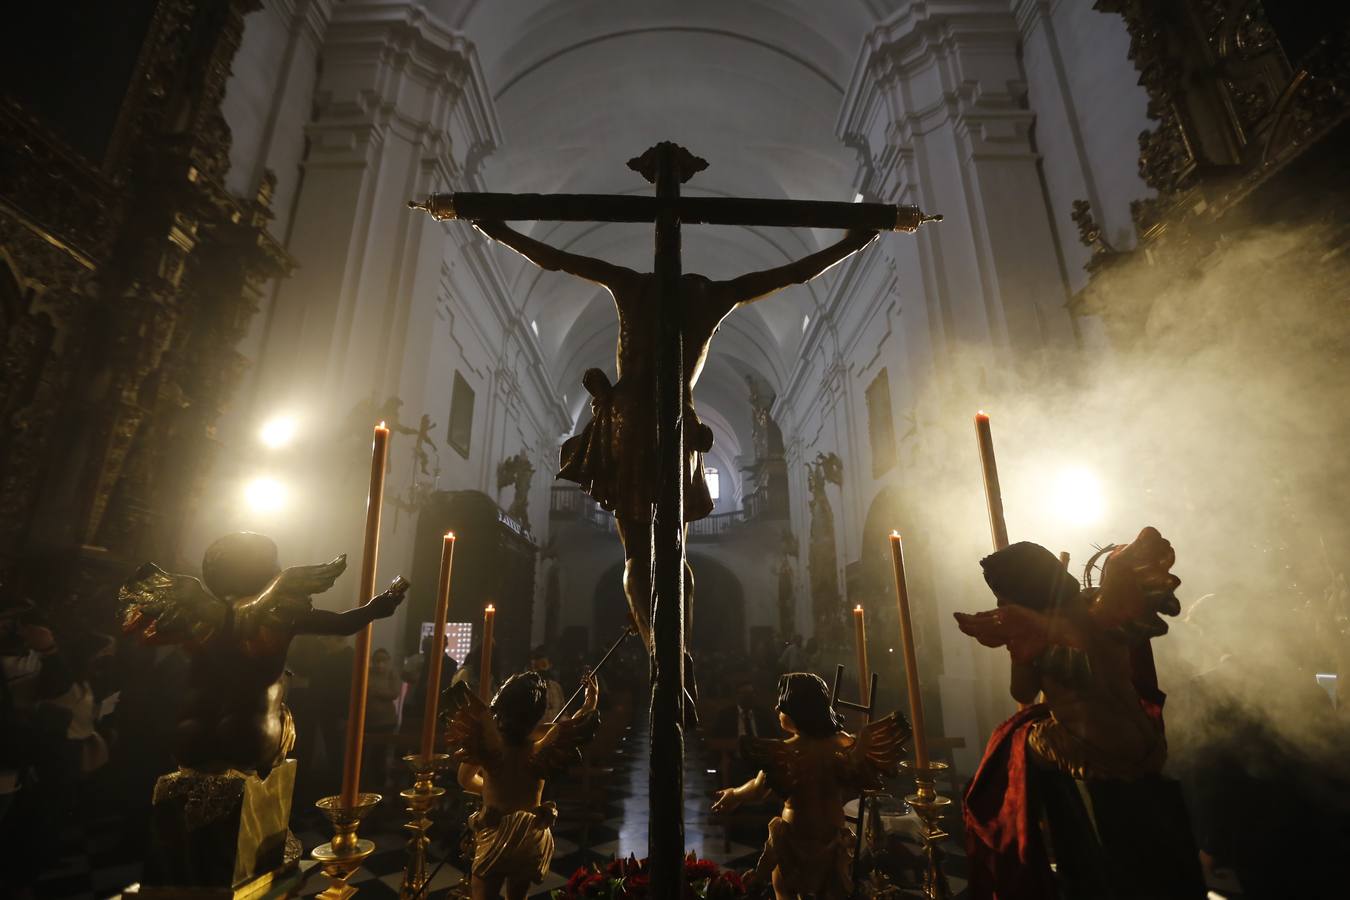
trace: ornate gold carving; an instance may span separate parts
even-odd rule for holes
[[[35,521],[46,540],[101,542],[117,551],[173,552],[180,526],[212,456],[214,424],[244,368],[235,349],[257,308],[265,282],[288,272],[293,263],[267,231],[273,177],[265,177],[255,198],[236,199],[224,189],[231,137],[220,108],[247,12],[260,7],[258,0],[163,0],[156,5],[104,159],[83,159],[14,103],[0,104],[0,165],[15,174],[0,192],[0,272],[16,272],[4,286],[6,305],[0,341],[0,408],[8,422],[0,447],[0,565],[18,558]],[[49,509],[35,505],[39,495],[59,498]],[[65,423],[59,443],[51,434],[57,421]]]

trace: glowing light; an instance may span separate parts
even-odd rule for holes
[[[715,502],[720,499],[720,474],[716,468],[712,467],[705,467],[705,480],[709,493],[711,499]]]
[[[1101,522],[1105,512],[1105,501],[1101,483],[1095,474],[1085,468],[1073,467],[1062,471],[1057,477],[1051,495],[1052,506],[1061,518],[1075,525],[1091,525]]]
[[[262,513],[274,512],[284,507],[286,502],[288,493],[284,485],[271,477],[259,477],[247,483],[244,490],[244,497],[249,507],[253,512]]]
[[[276,449],[287,445],[294,439],[299,425],[293,417],[286,415],[279,415],[267,421],[260,430],[259,437],[263,444],[270,448]]]

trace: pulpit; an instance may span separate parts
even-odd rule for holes
[[[490,496],[478,491],[433,492],[420,512],[410,581],[419,585],[436,585],[443,536],[448,530],[456,533],[457,543],[451,586],[449,621],[473,623],[475,644],[480,641],[484,607],[491,602],[497,610],[494,634],[496,669],[503,675],[526,668],[531,644],[537,547],[527,531],[505,513]],[[408,653],[418,652],[422,622],[432,622],[435,600],[434,591],[411,591],[407,604],[405,643]]]

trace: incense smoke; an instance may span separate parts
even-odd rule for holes
[[[1144,524],[1156,525],[1177,548],[1183,616],[1172,622],[1172,633],[1155,642],[1162,687],[1171,694],[1168,721],[1175,759],[1225,725],[1191,695],[1217,693],[1302,756],[1333,758],[1350,692],[1350,598],[1345,574],[1350,565],[1350,456],[1345,451],[1350,435],[1350,319],[1344,312],[1350,265],[1324,245],[1319,232],[1264,230],[1229,235],[1218,250],[1188,271],[1131,263],[1108,302],[1126,324],[1108,350],[1089,338],[1083,350],[1021,363],[1023,371],[1012,375],[992,368],[989,348],[972,347],[959,354],[955,382],[985,386],[981,389],[924,393],[915,403],[919,432],[902,446],[902,471],[908,470],[906,497],[924,508],[915,511],[940,538],[931,542],[933,565],[950,574],[967,611],[992,605],[976,562],[990,547],[970,413],[981,407],[991,413],[1010,535],[1073,553],[1075,575],[1095,544],[1129,541]],[[1054,474],[1072,465],[1093,469],[1104,483],[1105,509],[1100,525],[1074,524],[1047,503]],[[1342,715],[1338,718],[1314,674],[1341,672]],[[943,608],[940,627],[955,629]]]

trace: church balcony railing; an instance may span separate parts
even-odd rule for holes
[[[688,532],[688,539],[691,543],[715,540],[735,526],[745,521],[745,515],[744,510],[736,510],[724,513],[715,513],[704,518],[689,523]]]

